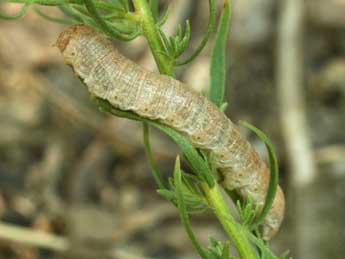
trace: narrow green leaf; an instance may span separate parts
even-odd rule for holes
[[[200,180],[197,176],[191,173],[187,173],[185,172],[181,169],[183,176],[183,178],[187,180],[187,178],[189,182],[193,181],[195,182],[199,182]],[[197,185],[193,185],[194,188]]]
[[[231,12],[230,11],[230,5],[229,0],[226,0],[224,5],[218,26],[216,35],[214,45],[212,49],[210,69],[210,87],[209,98],[216,106],[221,107],[223,103],[225,91],[226,65],[226,51]]]
[[[116,19],[118,20],[114,20],[111,22],[106,22],[110,28],[116,29],[118,32],[126,36],[132,35],[134,34],[138,35],[139,31],[140,33],[139,26],[135,23],[126,19]],[[105,19],[102,15],[102,19],[105,20]]]
[[[144,141],[145,151],[149,164],[151,171],[156,182],[160,190],[161,189],[167,189],[167,188],[164,182],[163,178],[160,173],[155,161],[153,157],[151,146],[149,138],[149,127],[147,123],[145,121],[143,124],[143,137]]]
[[[290,252],[291,251],[287,250],[283,252],[280,257],[282,258],[280,259],[287,259],[290,253]]]
[[[228,241],[227,240],[223,247],[221,259],[229,259],[231,258],[230,249],[230,242]]]
[[[125,11],[126,7],[126,4],[121,0],[109,0],[109,2],[115,9],[119,9],[120,10]]]
[[[41,11],[39,8],[35,7],[34,6],[34,10],[36,13],[37,14],[43,18],[49,21],[56,23],[65,24],[69,25],[70,24],[74,24],[75,22],[74,20],[68,19],[64,19],[50,16]]]
[[[178,57],[183,54],[183,53],[186,49],[190,40],[190,33],[191,27],[190,29],[190,24],[189,20],[186,20],[185,30],[185,34],[180,43],[180,45],[179,52],[178,52],[176,57]]]
[[[174,65],[177,66],[185,65],[185,64],[189,63],[193,60],[199,55],[206,45],[210,37],[210,36],[214,29],[215,24],[216,12],[215,4],[215,0],[209,0],[209,18],[208,27],[206,32],[202,40],[199,45],[196,49],[190,56],[185,59],[181,61],[176,61]]]
[[[213,258],[218,259],[230,259],[232,258],[230,254],[230,243],[229,241],[225,241],[227,242],[223,244],[223,243],[212,236],[210,236],[209,239],[210,245],[208,249],[208,253],[212,255]]]
[[[178,44],[174,37],[169,37],[170,53],[172,54],[169,54],[173,57],[175,57],[176,54],[178,50]]]
[[[178,24],[176,36],[175,38],[180,40],[182,37],[182,28],[181,24]]]
[[[159,1],[157,0],[150,0],[149,3],[151,11],[153,17],[155,22],[158,20],[159,10]]]
[[[75,20],[79,22],[82,22],[83,20],[78,13],[73,10],[70,6],[66,5],[62,5],[58,6],[58,7],[62,13],[63,12],[66,16],[70,17]]]
[[[114,12],[109,14],[103,15],[102,14],[103,19],[108,20],[106,21],[111,21],[120,19],[124,19],[124,15],[123,14],[119,14],[119,13]]]
[[[225,112],[226,108],[228,107],[228,103],[226,102],[222,102],[224,103],[220,106],[219,110],[220,108],[220,111]]]
[[[212,249],[208,249],[207,252],[209,259],[219,259],[219,256],[217,252]]]
[[[69,5],[74,11],[81,15],[85,16],[90,17],[90,15],[88,11],[85,7],[84,5]]]
[[[22,7],[17,13],[13,14],[6,14],[0,13],[0,19],[11,20],[18,19],[25,15],[29,8],[30,4],[31,3],[25,3]]]
[[[88,25],[96,29],[101,31],[102,30],[94,20],[94,19],[91,18],[88,12],[85,8],[85,7],[80,5],[76,5],[72,4],[74,5],[66,5],[64,8],[65,12],[66,11],[68,10],[68,14],[69,13],[75,17],[79,17],[75,19],[79,19],[81,23]]]
[[[176,159],[174,171],[174,179],[176,190],[178,206],[179,211],[181,219],[181,220],[190,239],[198,252],[202,258],[207,259],[209,259],[205,250],[199,242],[193,232],[192,227],[190,223],[189,218],[184,200],[182,189],[182,174],[180,168],[180,160],[178,156]]]
[[[260,258],[265,259],[281,259],[273,253],[267,246],[263,240],[257,237],[253,234],[252,233],[248,233],[250,240],[256,245],[260,252]]]
[[[163,30],[159,29],[159,35],[162,41],[163,46],[165,51],[165,55],[166,53],[170,59],[169,53],[168,55],[169,52],[170,44],[168,39],[166,35]]]
[[[116,38],[124,41],[128,41],[134,39],[138,34],[138,32],[136,31],[129,35],[121,33],[119,30],[113,27],[108,25],[108,24],[102,17],[99,13],[93,1],[94,0],[84,0],[85,5],[88,11],[98,25],[104,33],[111,37],[115,37]]]
[[[176,196],[174,192],[166,189],[158,189],[157,192],[159,194],[165,198],[166,199],[174,203],[175,203],[176,199]]]
[[[208,240],[212,246],[213,247],[218,247],[220,243],[220,241],[218,241],[215,237],[211,236],[210,237],[209,235]]]
[[[202,179],[206,181],[210,187],[213,187],[215,183],[211,172],[207,164],[200,156],[197,151],[192,145],[192,144],[183,137],[178,133],[170,128],[167,127],[157,123],[152,124],[165,133],[173,139],[179,146],[190,165],[195,173],[199,175]]]
[[[159,28],[163,26],[166,22],[168,18],[171,11],[171,3],[169,3],[167,8],[165,12],[163,14],[159,19],[157,22],[157,27]]]
[[[269,157],[270,179],[267,193],[264,206],[260,214],[256,219],[253,225],[253,228],[255,228],[261,224],[264,220],[272,206],[276,193],[278,187],[279,177],[279,171],[278,162],[273,146],[270,142],[268,138],[261,130],[250,124],[246,122],[242,121],[241,124],[242,125],[251,130],[264,142],[268,152]]]
[[[240,218],[241,224],[247,227],[251,227],[255,219],[257,214],[252,201],[250,200],[243,203],[240,202],[240,200],[237,200],[236,205]]]
[[[128,12],[129,10],[129,4],[128,0],[119,0],[119,2],[120,2],[123,9]]]

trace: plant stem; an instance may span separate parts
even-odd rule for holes
[[[210,188],[206,182],[202,184],[203,191],[204,190],[209,203],[225,230],[232,239],[242,259],[255,259],[256,257],[252,246],[246,236],[245,229],[238,224],[232,216],[230,211],[217,184]],[[168,59],[166,55],[164,55],[165,51],[160,36],[147,0],[133,0],[133,4],[136,12],[140,20],[144,35],[148,42],[160,72],[167,75],[174,76],[173,65],[173,61]]]
[[[221,223],[225,230],[231,238],[239,254],[241,259],[255,259],[257,258],[253,248],[248,239],[246,231],[233,217],[229,208],[217,184],[210,188],[206,183],[202,183],[202,187],[204,191],[209,204],[212,208],[217,217]]]
[[[160,72],[160,73],[165,74],[170,76],[174,76],[173,65],[173,60],[168,59],[165,54],[165,50],[160,37],[151,11],[147,0],[133,0],[134,7],[137,14],[140,18],[141,24],[143,31],[143,33],[147,40],[149,44],[150,48]]]
[[[161,175],[153,157],[151,146],[149,139],[149,126],[147,122],[144,122],[143,125],[143,135],[145,150],[149,164],[150,167],[153,174],[153,176],[157,184],[159,189],[165,189],[167,188],[164,183],[164,181]]]

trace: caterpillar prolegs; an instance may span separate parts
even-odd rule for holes
[[[105,37],[84,25],[73,25],[61,33],[57,41],[57,45],[62,53],[66,64],[71,65],[76,73],[88,87],[89,92],[100,98],[107,100],[115,107],[124,110],[129,110],[141,116],[154,120],[158,120],[163,124],[171,127],[182,134],[196,147],[206,150],[211,153],[218,171],[224,177],[223,186],[229,190],[235,190],[242,199],[252,201],[257,208],[261,209],[264,203],[269,182],[269,170],[249,142],[245,140],[236,127],[222,112],[206,98],[181,82],[170,77],[147,71],[121,55]],[[279,228],[283,219],[285,205],[283,192],[279,187],[272,206],[263,224],[262,233],[264,239],[269,240],[275,235]]]

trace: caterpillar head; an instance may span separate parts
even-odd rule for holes
[[[77,50],[78,44],[75,44],[76,40],[81,37],[84,36],[89,35],[93,35],[94,31],[89,27],[85,25],[79,24],[75,25],[73,25],[64,30],[59,36],[55,45],[58,47],[63,55],[65,63],[67,64],[71,64],[72,65],[74,61],[77,57],[79,51]]]

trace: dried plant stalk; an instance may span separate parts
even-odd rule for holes
[[[243,200],[250,199],[260,211],[264,204],[269,182],[269,170],[252,146],[241,135],[234,124],[214,105],[210,101],[181,82],[170,77],[146,71],[141,67],[124,57],[113,47],[111,42],[92,29],[84,25],[75,25],[66,29],[58,38],[57,45],[63,54],[65,63],[71,65],[76,73],[88,87],[89,92],[100,98],[107,100],[116,108],[132,111],[143,117],[159,121],[163,124],[168,125],[186,137],[196,147],[209,151],[220,174],[224,176],[223,186],[229,190],[235,190]],[[263,224],[263,238],[269,240],[278,230],[283,218],[285,205],[283,192],[279,187],[274,202]]]

